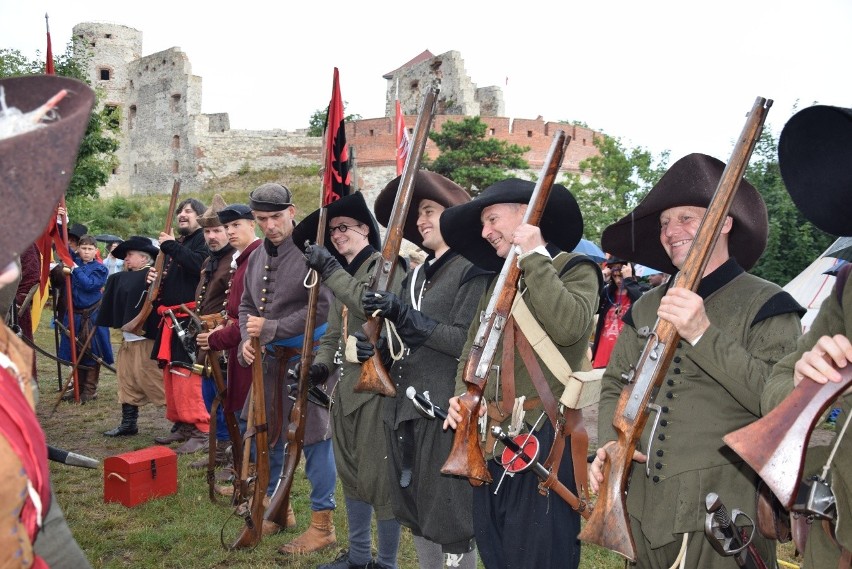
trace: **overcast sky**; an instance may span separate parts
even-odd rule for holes
[[[757,2],[742,0],[709,2],[612,0],[599,2],[434,0],[426,2],[371,0],[364,2],[266,2],[248,0],[232,3],[150,0],[132,3],[113,0],[1,0],[0,5],[0,48],[16,48],[31,58],[45,51],[45,11],[49,14],[54,52],[63,52],[75,24],[88,21],[116,23],[143,31],[143,55],[178,46],[188,55],[194,74],[203,78],[202,112],[229,112],[232,129],[305,128],[313,112],[329,104],[334,66],[339,68],[346,111],[369,119],[384,115],[386,81],[382,77],[426,49],[437,55],[454,49],[462,54],[468,76],[478,87],[503,86],[507,117],[577,120],[655,153],[670,149],[673,160],[691,152],[705,152],[726,161],[757,95],[775,100],[767,121],[776,135],[795,110],[816,102],[852,108],[852,74],[849,70],[852,41],[852,0],[828,0]]]

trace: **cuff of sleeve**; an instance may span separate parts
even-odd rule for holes
[[[691,346],[695,347],[704,335],[704,333],[698,336],[698,337],[691,341],[687,341],[691,344]]]
[[[524,259],[534,254],[539,254],[544,256],[552,260],[551,254],[547,251],[546,246],[540,245],[532,250],[528,251],[524,253],[520,253],[517,258],[519,263]]]

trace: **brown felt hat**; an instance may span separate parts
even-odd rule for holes
[[[634,210],[604,230],[601,241],[602,248],[615,256],[672,274],[678,271],[671,261],[660,241],[660,214],[669,208],[681,206],[709,207],[725,167],[722,161],[707,155],[695,153],[686,156],[675,162]],[[743,178],[728,214],[735,220],[729,236],[729,252],[745,270],[751,269],[765,250],[768,234],[768,222],[766,206],[757,190]]]
[[[408,210],[403,230],[403,237],[422,248],[422,237],[416,226],[418,215],[419,202],[424,199],[431,200],[447,208],[469,202],[471,198],[468,192],[462,187],[442,175],[429,171],[421,170],[416,173],[411,203]],[[390,220],[398,193],[401,175],[389,182],[376,198],[374,208],[377,220],[386,228]]]
[[[779,139],[779,165],[786,188],[793,201],[805,217],[820,229],[835,236],[852,236],[852,225],[849,221],[852,210],[852,109],[821,105],[817,105],[799,111],[785,124]]]
[[[497,182],[484,190],[469,202],[449,208],[443,212],[440,220],[441,232],[446,243],[454,250],[481,268],[499,272],[502,268],[505,260],[498,256],[494,248],[481,236],[482,230],[481,213],[486,207],[501,203],[511,203],[528,204],[535,188],[535,182],[512,178]],[[583,233],[583,221],[581,212],[575,199],[568,189],[561,185],[554,183],[539,224],[540,230],[545,241],[563,251],[570,252],[578,245]]]
[[[228,206],[220,194],[215,194],[212,199],[211,205],[207,209],[202,215],[198,216],[197,221],[202,228],[207,228],[221,226],[223,225],[217,214]]]
[[[65,88],[67,94],[55,107],[57,120],[45,122],[43,127],[0,140],[0,199],[15,213],[0,226],[0,267],[5,266],[36,240],[56,212],[55,208],[67,189],[74,171],[79,145],[88,125],[95,94],[91,88],[78,80],[59,76],[36,75],[0,79],[7,106],[16,108],[25,113],[35,110]]]

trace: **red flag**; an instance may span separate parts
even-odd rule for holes
[[[395,119],[396,139],[396,157],[397,175],[401,175],[410,149],[410,139],[405,125],[404,118],[402,114],[400,101],[396,99],[396,115]]]
[[[338,68],[334,67],[334,74],[332,95],[327,114],[325,133],[326,141],[323,180],[323,194],[322,205],[326,205],[350,193],[351,175],[349,169],[349,152],[345,137],[343,100],[340,93]]]
[[[50,31],[49,30],[48,15],[46,12],[45,16],[47,33],[47,44],[46,59],[45,74],[50,75],[54,75],[55,73],[54,61],[52,51]]]

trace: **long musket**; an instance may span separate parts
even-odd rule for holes
[[[154,268],[157,274],[154,280],[150,284],[144,302],[140,311],[132,320],[121,327],[122,331],[129,332],[139,335],[144,335],[143,327],[153,307],[153,303],[156,299],[158,295],[162,277],[162,272],[165,259],[164,251],[160,250],[155,261]],[[180,180],[176,179],[174,182],[163,233],[171,233],[174,216],[177,203],[177,198],[180,191]]]
[[[388,291],[393,279],[403,238],[403,231],[407,215],[413,195],[416,175],[420,167],[432,121],[435,115],[439,85],[433,84],[429,89],[423,101],[413,135],[412,144],[400,180],[399,187],[389,222],[382,250],[382,256],[366,290],[378,293]],[[380,335],[384,319],[380,316],[368,316],[363,328],[364,332],[374,347],[374,355],[367,361],[362,364],[360,379],[353,389],[357,392],[372,392],[392,397],[396,395],[396,389],[382,361],[382,354],[375,347]]]
[[[217,502],[215,495],[215,466],[216,444],[215,434],[216,430],[216,405],[223,406],[223,414],[231,445],[234,472],[240,472],[242,461],[242,439],[239,427],[238,419],[235,413],[224,411],[223,402],[227,395],[227,385],[219,361],[219,352],[213,352],[199,347],[196,356],[194,371],[198,371],[200,375],[205,375],[207,369],[214,380],[217,395],[209,412],[211,417],[207,477],[209,498],[213,504]],[[201,316],[189,308],[185,304],[181,304],[181,308],[192,320],[201,332],[205,333],[210,331],[208,320],[211,316]],[[234,503],[238,497],[238,488],[235,488]],[[215,315],[217,320],[221,320],[221,316]]]
[[[479,406],[482,402],[482,396],[495,355],[509,317],[517,292],[521,270],[518,266],[516,247],[511,247],[502,268],[471,347],[463,373],[463,379],[468,391],[459,398],[462,418],[456,429],[453,443],[449,456],[441,469],[441,473],[467,477],[472,484],[479,485],[492,480],[479,444],[477,426]],[[564,131],[558,130],[555,134],[547,156],[525,213],[522,223],[537,226],[540,222],[570,139]],[[504,349],[514,349],[514,346],[505,346]]]
[[[609,449],[603,467],[604,477],[594,512],[579,535],[579,539],[605,547],[631,560],[636,558],[636,550],[627,515],[625,500],[633,455],[650,413],[654,408],[652,397],[662,384],[678,343],[679,336],[673,324],[666,320],[658,319],[635,366],[627,375],[628,385],[624,387],[617,405],[612,423],[617,436],[616,444]],[[700,225],[686,259],[672,286],[695,291],[698,287],[744,174],[772,101],[757,97],[730,159],[723,172],[713,198]]]
[[[723,437],[723,441],[750,465],[766,483],[781,503],[789,510],[793,508],[804,468],[804,456],[810,436],[825,410],[852,384],[852,364],[839,369],[842,376],[842,381],[820,384],[808,379],[803,380],[777,407],[760,419]]]
[[[315,284],[310,288],[307,308],[296,399],[291,409],[287,431],[287,440],[285,458],[279,482],[270,501],[265,518],[283,528],[286,527],[288,508],[290,504],[290,496],[295,473],[303,451],[308,409],[308,394],[311,387],[309,373],[314,359],[313,344],[321,286],[319,274],[312,270],[312,280]],[[321,207],[319,211],[316,240],[317,246],[323,247],[327,221],[327,208]]]
[[[252,363],[252,383],[250,397],[251,424],[245,433],[243,455],[247,459],[242,462],[241,475],[242,490],[241,495],[242,503],[238,505],[237,510],[242,512],[245,522],[245,526],[237,541],[231,545],[229,549],[242,549],[256,546],[262,538],[262,524],[264,512],[264,501],[269,480],[269,463],[268,426],[266,415],[261,349],[259,339],[253,336],[250,341],[254,352],[254,359]],[[248,504],[248,458],[252,439],[255,447],[256,472],[252,502]]]

